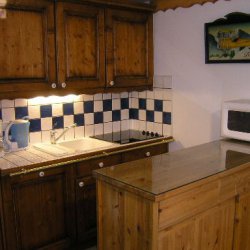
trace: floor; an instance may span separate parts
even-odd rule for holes
[[[97,247],[92,247],[87,249],[85,250],[97,250]]]

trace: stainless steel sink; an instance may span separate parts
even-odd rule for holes
[[[63,141],[56,144],[46,143],[42,143],[34,144],[33,147],[41,151],[45,152],[54,156],[64,156],[72,154],[79,153],[95,151],[104,149],[112,147],[114,147],[115,143],[106,142],[101,140],[85,137],[87,138],[76,139],[68,141]]]

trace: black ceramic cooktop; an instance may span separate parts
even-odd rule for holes
[[[159,137],[163,137],[163,136],[156,133],[146,131],[130,130],[124,130],[126,131],[122,131],[105,134],[93,136],[92,138],[94,138],[110,142],[113,142],[123,144],[135,142],[152,139]]]

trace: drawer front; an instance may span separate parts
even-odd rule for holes
[[[87,176],[92,175],[92,171],[96,169],[119,164],[121,163],[121,154],[117,154],[117,155],[108,156],[104,157],[101,157],[97,159],[85,161],[81,162],[77,164],[77,176]]]
[[[127,162],[131,161],[148,157],[161,154],[168,152],[168,145],[167,143],[165,144],[158,145],[154,146],[151,146],[143,148],[132,150],[128,152],[122,153],[122,162]]]

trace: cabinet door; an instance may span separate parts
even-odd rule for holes
[[[48,171],[32,174],[28,174],[11,179],[5,187],[4,196],[5,212],[5,226],[7,242],[7,248],[12,250],[17,249],[36,249],[46,247],[49,249],[63,249],[69,246],[73,237],[74,219],[73,200],[72,202],[70,194],[72,190],[70,183],[70,179],[67,173],[64,169],[56,169]],[[71,169],[68,165],[67,169]]]
[[[227,201],[222,204],[215,207],[193,217],[178,224],[166,229],[159,232],[159,245],[158,249],[161,250],[210,250],[214,249],[223,250],[231,250],[233,243],[233,233],[234,219],[235,203],[234,199]]]
[[[80,4],[64,3],[57,3],[57,41],[58,53],[57,57],[58,65],[58,86],[74,92],[80,92],[87,89],[103,88],[105,85],[105,76],[104,33],[104,12],[102,9]]]
[[[83,178],[78,178],[76,182],[76,199],[77,205],[76,203],[77,215],[77,235],[78,241],[88,244],[96,244],[96,236],[97,232],[96,225],[96,185],[95,181],[93,177],[85,177]]]
[[[6,97],[6,92],[9,97],[16,97],[20,96],[25,97],[31,92],[38,94],[39,92],[51,89],[51,83],[55,81],[54,38],[54,25],[53,2],[43,0],[39,1],[35,0],[26,0],[20,1],[8,0],[4,8],[6,12],[6,17],[0,19],[0,32],[1,36],[0,51],[0,97]]]
[[[250,249],[250,193],[240,196],[236,204],[236,216],[235,231],[234,246],[234,250],[246,250]]]
[[[131,11],[115,10],[108,9],[106,13],[106,50],[107,84],[108,87],[137,87],[151,85],[153,84],[153,64],[152,19],[152,14]]]

